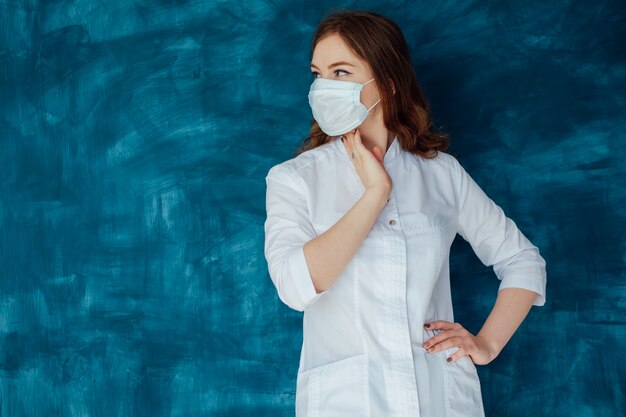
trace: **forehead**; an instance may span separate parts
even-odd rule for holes
[[[311,63],[314,64],[321,69],[325,69],[333,63],[340,61],[346,61],[354,64],[356,68],[363,69],[368,67],[367,62],[356,56],[339,35],[335,34],[331,34],[320,40],[316,45],[313,52]]]

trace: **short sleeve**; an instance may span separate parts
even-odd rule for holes
[[[458,227],[457,231],[471,246],[478,257],[485,266],[493,266],[495,274],[501,282],[498,291],[511,287],[528,289],[538,294],[532,305],[539,306],[545,305],[547,276],[546,269],[546,263],[540,252],[519,229],[513,220],[507,217],[501,208],[491,199],[484,192],[460,164],[457,159],[453,157],[453,166],[455,185],[455,191],[458,198]]]
[[[270,277],[276,288],[281,301],[294,310],[303,311],[326,292],[317,293],[304,255],[304,244],[317,236],[309,217],[305,198],[296,181],[295,175],[285,167],[279,164],[271,168],[266,177],[266,207],[267,217],[264,224],[265,239],[264,252],[268,265]]]

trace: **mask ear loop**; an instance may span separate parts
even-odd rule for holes
[[[369,112],[373,107],[381,101],[380,97],[379,99],[367,110],[369,114]]]
[[[369,114],[369,112],[376,104],[377,104],[381,101],[380,97],[377,102],[376,102],[367,110]],[[372,78],[372,79],[364,83],[363,86],[364,86],[372,81],[374,81],[375,78]]]

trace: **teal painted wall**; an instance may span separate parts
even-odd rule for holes
[[[548,268],[547,305],[534,309],[496,360],[479,369],[488,416],[625,416],[626,335],[625,220],[626,8],[622,2],[538,1],[369,2],[203,1],[2,1],[0,6],[0,416],[292,416],[303,317],[280,302],[270,280],[263,254],[264,176],[271,166],[290,157],[308,131],[309,43],[317,23],[332,7],[351,6],[382,12],[400,24],[410,45],[417,75],[433,107],[436,122],[451,134],[451,150],[478,182],[540,249]],[[493,305],[499,283],[491,269],[484,268],[467,243],[457,236],[451,258],[455,319],[477,332]]]

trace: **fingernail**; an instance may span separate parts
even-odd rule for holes
[[[427,349],[428,349],[429,345],[428,344],[424,344],[423,347]]]
[[[430,323],[428,323],[424,325],[427,329],[428,328],[430,327]]]
[[[341,141],[343,142],[344,141],[344,137],[342,135],[341,137]]]
[[[446,359],[448,360],[446,361],[451,362],[451,358],[450,357]]]

